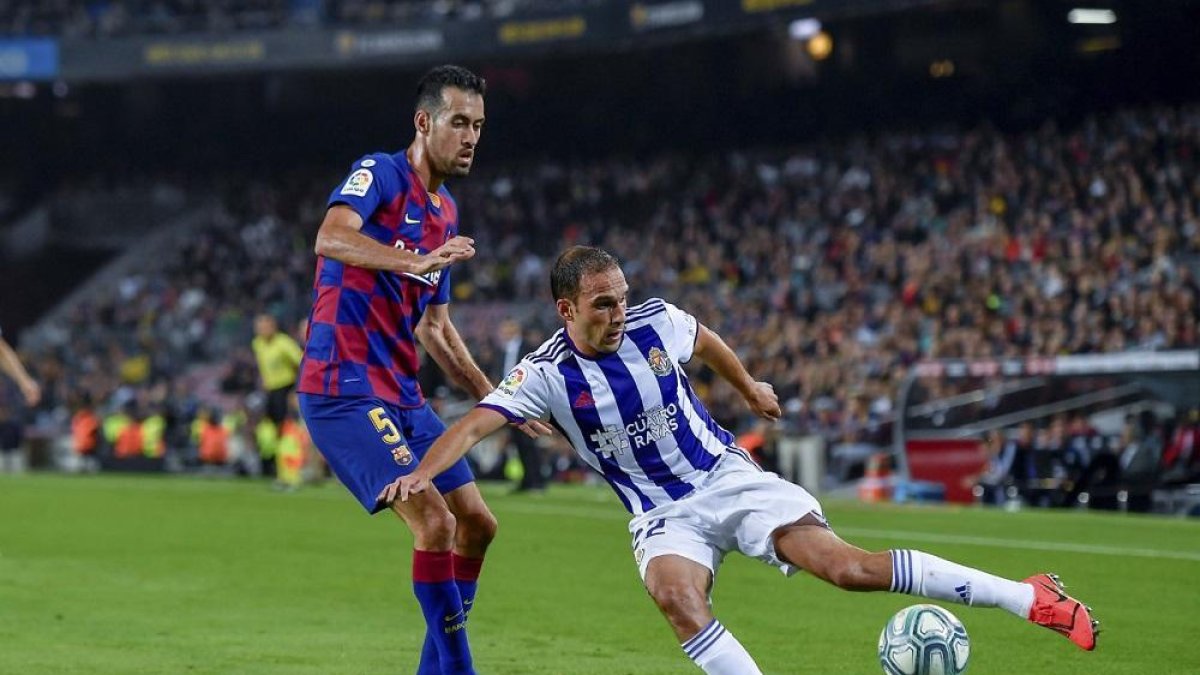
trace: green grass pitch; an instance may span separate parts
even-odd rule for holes
[[[260,483],[179,478],[26,476],[0,476],[0,673],[414,673],[423,629],[410,586],[410,536],[393,516],[368,518],[337,484],[281,495]],[[1200,523],[1173,519],[1067,512],[1000,512],[948,507],[870,506],[836,501],[825,504],[833,526],[843,537],[866,548],[915,547],[1014,579],[1047,570],[1059,572],[1072,593],[1094,606],[1105,627],[1096,653],[1083,653],[1062,638],[998,610],[952,607],[972,637],[972,673],[1196,673],[1200,663]],[[509,496],[502,486],[484,488],[502,527],[485,569],[469,629],[478,671],[487,674],[617,675],[700,672],[688,662],[638,581],[619,502],[602,488],[556,487],[543,497]],[[788,580],[766,566],[732,554],[721,571],[714,598],[716,613],[769,673],[877,673],[874,642],[891,613],[919,599],[888,594],[850,594],[801,574]]]

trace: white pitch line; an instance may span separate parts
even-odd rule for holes
[[[1162,558],[1200,562],[1200,552],[1174,551],[1143,548],[1133,548],[1064,542],[1052,542],[1029,540],[1020,540],[940,534],[924,532],[897,530],[881,530],[847,527],[835,527],[836,532],[847,535],[891,539],[980,546],[999,548],[1080,553],[1127,557]]]
[[[1200,552],[1178,551],[1144,548],[1132,548],[1065,542],[1055,542],[955,535],[903,530],[883,530],[835,526],[834,531],[841,535],[911,541],[977,546],[1008,549],[1080,553],[1126,557],[1136,557],[1156,559],[1170,559],[1200,562]],[[550,505],[516,504],[510,502],[495,506],[501,511],[508,510],[537,515],[550,515],[612,521],[623,519],[623,512],[618,510],[613,512],[573,507],[555,507]]]

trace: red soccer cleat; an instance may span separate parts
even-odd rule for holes
[[[1033,586],[1035,594],[1028,619],[1034,623],[1048,628],[1065,636],[1082,649],[1089,651],[1095,650],[1099,621],[1092,618],[1090,608],[1064,593],[1064,587],[1055,574],[1037,574],[1023,581]]]

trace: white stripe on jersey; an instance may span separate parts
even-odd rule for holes
[[[603,475],[632,513],[640,514],[659,505],[683,498],[699,485],[730,447],[719,435],[731,440],[729,432],[717,427],[714,434],[707,411],[691,402],[686,376],[677,362],[690,358],[698,328],[694,318],[658,298],[629,309],[625,336],[616,353],[590,359],[576,353],[562,329],[522,361],[502,386],[487,396],[480,404],[505,411],[512,419],[553,418],[583,461]]]

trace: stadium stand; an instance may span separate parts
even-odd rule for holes
[[[788,432],[823,436],[829,448],[882,445],[888,440],[897,384],[914,362],[923,358],[1032,356],[1200,347],[1200,220],[1196,213],[1200,184],[1200,107],[1160,107],[1093,117],[1069,130],[1048,122],[1036,131],[1008,136],[984,125],[960,132],[895,133],[792,148],[692,156],[665,154],[639,163],[615,157],[579,165],[549,161],[490,168],[453,187],[482,249],[490,252],[456,271],[456,320],[488,372],[495,372],[494,328],[504,313],[519,315],[549,331],[555,317],[530,312],[543,289],[548,262],[560,247],[579,241],[597,242],[619,254],[638,295],[672,297],[726,337],[754,373],[775,384],[786,407]],[[32,367],[46,384],[45,413],[62,420],[71,397],[85,394],[109,411],[136,400],[143,406],[195,410],[172,399],[173,392],[209,393],[233,412],[255,384],[236,375],[248,371],[250,320],[258,311],[272,311],[289,327],[306,315],[312,265],[311,241],[327,190],[315,170],[284,183],[229,181],[220,202],[172,257],[144,257],[145,269],[127,270],[120,280],[63,309],[36,330],[52,348],[31,355]],[[701,374],[698,384],[721,420],[742,432],[753,428],[733,391]],[[1164,445],[1178,426],[1166,420],[1150,430]],[[207,385],[180,387],[183,378]],[[434,380],[429,391],[447,392]]]

